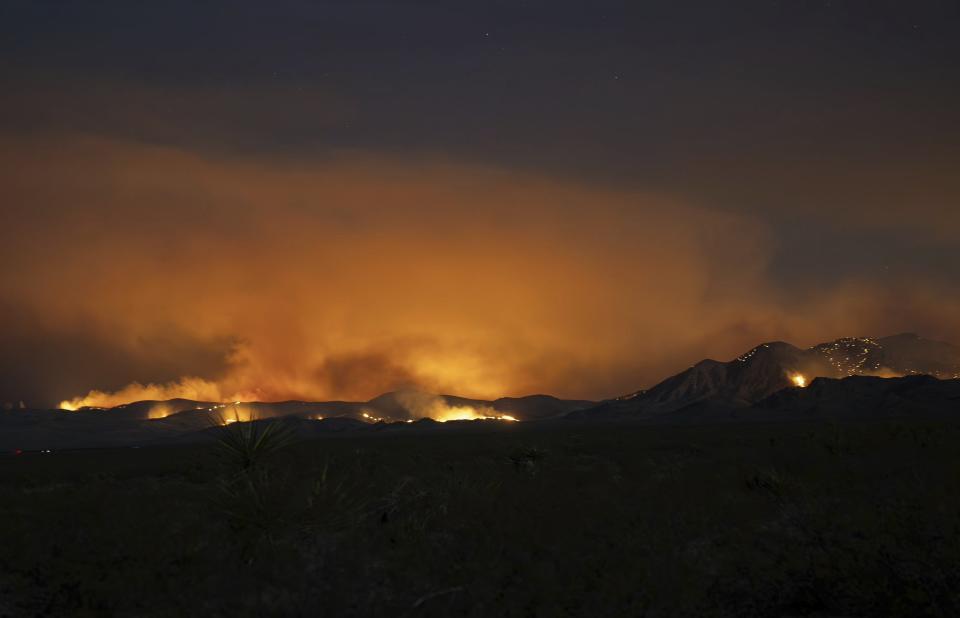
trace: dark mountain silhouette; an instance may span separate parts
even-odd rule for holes
[[[296,401],[229,404],[187,400],[141,401],[110,408],[85,408],[77,411],[13,409],[0,411],[0,451],[153,445],[210,439],[216,427],[236,421],[268,422],[281,418],[301,437],[347,431],[466,431],[498,429],[511,423],[455,420],[440,424],[430,418],[510,418],[523,421],[544,421],[563,418],[590,421],[615,419],[655,422],[703,422],[916,417],[933,418],[960,414],[960,350],[952,345],[924,339],[911,333],[882,338],[845,338],[803,349],[784,342],[765,343],[726,363],[707,359],[653,387],[601,403],[560,399],[546,395],[482,400],[412,391],[389,392],[366,402],[314,402]]]
[[[261,421],[283,418],[302,436],[372,428],[376,425],[401,424],[403,430],[421,430],[443,424],[421,419],[453,408],[475,410],[480,416],[489,415],[509,416],[517,420],[539,420],[562,416],[569,412],[594,406],[597,402],[559,399],[543,395],[489,401],[411,391],[400,391],[382,395],[366,402],[311,402],[297,401],[227,404],[179,399],[160,401],[140,401],[109,408],[82,408],[76,411],[15,409],[0,412],[0,451],[103,447],[145,445],[208,439],[213,428],[234,421]]]
[[[926,375],[911,375],[899,378],[882,378],[870,376],[854,376],[842,379],[817,378],[806,389],[793,388],[780,391],[760,402],[739,417],[746,419],[798,420],[807,419],[840,419],[845,420],[920,417],[926,418],[953,417],[960,415],[960,379],[942,380]]]
[[[509,415],[522,420],[536,420],[560,416],[596,405],[596,402],[581,400],[565,400],[543,394],[516,398],[501,398],[492,402],[492,407],[500,413]]]
[[[652,419],[666,414],[676,419],[681,411],[686,418],[705,418],[734,409],[751,407],[786,389],[797,390],[818,378],[843,378],[853,376],[893,377],[907,375],[926,375],[941,380],[960,379],[960,349],[945,343],[923,339],[913,333],[881,338],[845,338],[804,349],[782,342],[764,343],[730,362],[705,360],[647,390],[604,402],[593,408],[572,412],[570,418],[621,418]]]
[[[456,408],[467,408],[490,411],[500,415],[507,415],[520,420],[538,420],[562,416],[570,412],[595,406],[597,402],[581,400],[563,400],[552,396],[540,394],[516,398],[502,398],[491,401],[472,399],[448,395],[437,395],[417,391],[409,390],[386,393],[363,404],[359,404],[359,409],[373,416],[387,420],[414,420],[428,416],[439,407]]]

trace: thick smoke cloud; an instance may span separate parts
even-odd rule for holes
[[[640,388],[706,355],[728,359],[764,339],[789,339],[803,345],[838,336],[920,330],[933,337],[960,340],[960,291],[935,279],[840,280],[801,287],[772,277],[769,265],[779,249],[776,234],[757,215],[717,211],[673,197],[607,189],[541,175],[527,175],[436,159],[409,160],[348,153],[301,161],[231,158],[119,140],[35,137],[4,141],[0,149],[0,180],[5,189],[0,275],[3,360],[0,400],[45,405],[100,389],[87,403],[106,405],[142,398],[257,399],[363,399],[403,386],[482,397],[548,392],[569,397],[607,397]]]

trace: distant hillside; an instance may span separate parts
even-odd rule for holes
[[[511,425],[510,421],[544,421],[564,418],[590,421],[615,419],[661,422],[711,422],[843,418],[847,419],[910,416],[937,417],[960,414],[960,349],[945,343],[927,340],[910,333],[881,338],[845,338],[803,349],[784,342],[765,343],[728,362],[706,359],[650,388],[600,403],[560,399],[547,395],[481,400],[413,391],[388,392],[366,402],[308,402],[304,401],[221,403],[186,400],[140,401],[109,408],[84,408],[77,411],[13,409],[0,412],[0,451],[129,446],[137,446],[209,439],[214,428],[234,422],[282,420],[302,436],[345,431],[457,431]]]
[[[82,408],[76,411],[15,409],[0,412],[0,451],[127,446],[137,446],[208,438],[211,429],[224,424],[282,418],[304,436],[335,431],[358,430],[382,424],[398,423],[421,430],[429,426],[415,421],[426,418],[450,421],[490,418],[514,421],[537,420],[559,417],[569,412],[595,406],[596,402],[563,400],[544,395],[486,401],[412,391],[401,391],[382,395],[366,402],[306,402],[302,401],[225,403],[203,402],[181,399],[162,401],[140,401],[109,408]]]
[[[817,378],[805,389],[785,389],[756,404],[752,409],[740,417],[777,420],[824,419],[832,418],[845,420],[920,417],[927,418],[950,417],[960,418],[960,379],[942,380],[926,375],[914,375],[898,378],[883,378],[868,376],[854,376],[842,379]]]
[[[915,375],[928,375],[941,380],[960,379],[960,348],[945,343],[924,339],[914,334],[902,334],[883,338],[845,338],[804,349],[782,342],[765,343],[728,362],[705,360],[647,390],[604,402],[593,408],[572,413],[571,418],[652,418],[685,410],[690,414],[692,405],[701,411],[751,407],[785,389],[798,390],[820,378],[843,378],[853,376],[893,377]]]

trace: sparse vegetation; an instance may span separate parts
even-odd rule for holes
[[[514,450],[511,454],[509,458],[516,470],[522,472],[529,474],[535,474],[542,463],[546,456],[546,451],[540,448],[532,446],[522,446]]]
[[[780,472],[773,468],[761,470],[749,478],[746,483],[748,489],[766,494],[770,496],[774,499],[779,500],[784,497],[786,483]]]
[[[261,432],[261,423],[230,424],[230,445],[40,454],[0,458],[0,616],[261,616],[265,615],[396,616],[956,616],[960,611],[960,459],[952,445],[960,436],[957,425],[900,423],[888,424],[689,427],[594,426],[526,426],[507,433],[333,436],[296,444]],[[840,459],[823,445],[837,442],[848,446]]]

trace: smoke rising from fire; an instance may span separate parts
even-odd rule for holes
[[[396,398],[399,404],[409,415],[412,419],[423,418],[428,418],[443,422],[462,420],[494,419],[512,421],[518,420],[511,416],[503,414],[491,406],[477,405],[452,405],[440,397],[433,394],[416,391],[397,392]]]
[[[778,240],[760,217],[711,210],[676,197],[635,193],[435,159],[402,160],[351,153],[313,161],[254,160],[200,155],[183,150],[107,140],[29,138],[0,144],[0,171],[8,205],[3,209],[0,282],[8,292],[0,308],[6,324],[3,399],[33,398],[32,403],[109,406],[140,399],[188,398],[209,401],[362,399],[405,387],[484,398],[544,392],[570,397],[605,397],[636,390],[705,355],[729,359],[763,339],[788,339],[802,345],[838,336],[920,329],[933,337],[957,339],[960,294],[936,280],[838,281],[827,287],[798,289],[771,277],[769,267]]]

